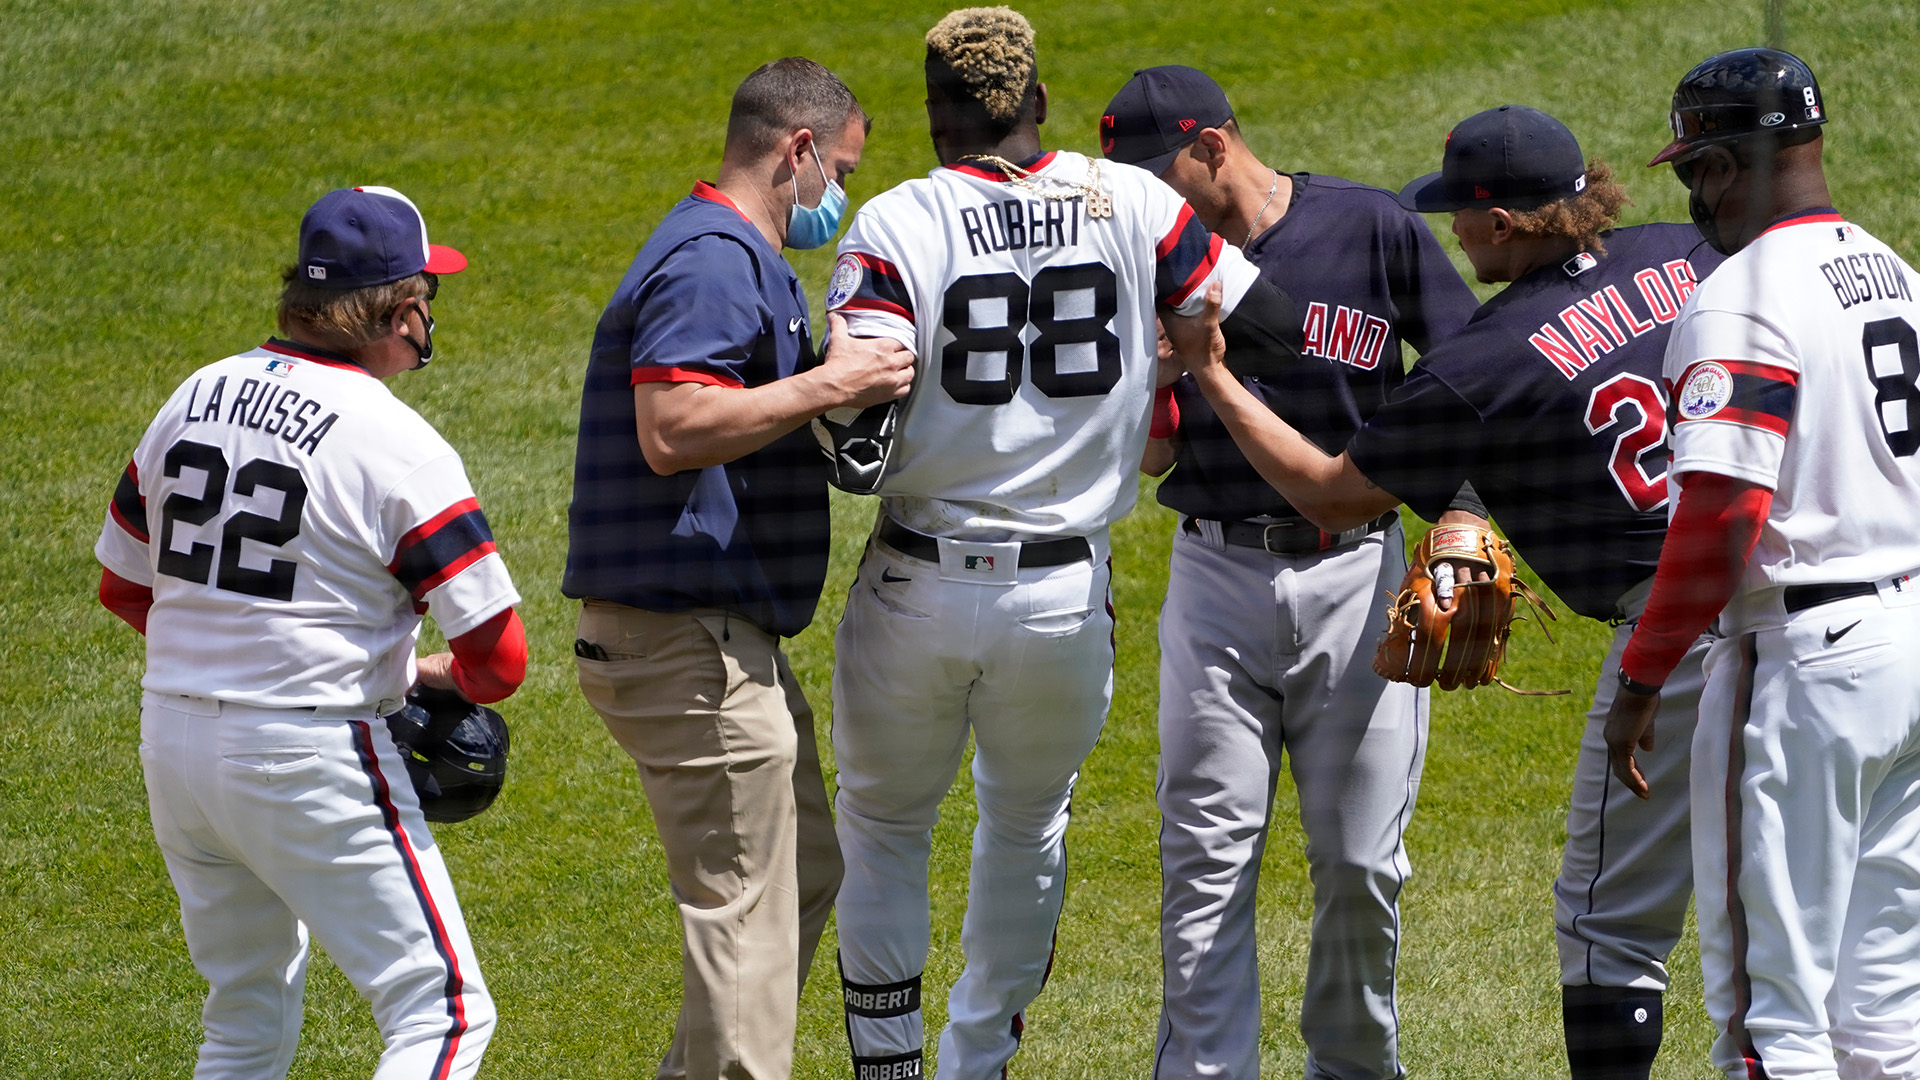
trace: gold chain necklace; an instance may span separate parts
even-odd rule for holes
[[[1045,199],[1063,201],[1078,197],[1084,198],[1085,209],[1089,218],[1107,218],[1113,215],[1112,199],[1100,186],[1100,161],[1090,159],[1086,177],[1078,185],[1048,177],[1035,178],[1037,174],[996,155],[982,154],[969,154],[960,156],[960,161],[976,161],[991,166],[1005,174],[1010,182]],[[1041,181],[1064,188],[1043,187]]]

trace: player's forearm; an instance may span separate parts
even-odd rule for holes
[[[514,609],[510,608],[468,632],[448,641],[453,657],[450,673],[454,687],[470,701],[485,704],[501,700],[511,695],[524,680],[528,658],[528,648],[523,626]]]
[[[1655,687],[1663,685],[1683,655],[1731,599],[1745,571],[1770,508],[1772,491],[1710,472],[1687,474],[1661,553],[1648,603],[1622,656],[1621,669],[1633,682]]]
[[[1263,478],[1315,525],[1326,532],[1338,532],[1361,525],[1399,504],[1398,498],[1373,485],[1344,453],[1338,458],[1329,456],[1260,401],[1220,363],[1210,363],[1192,372],[1201,390],[1247,460]]]
[[[103,606],[126,622],[142,635],[146,635],[148,614],[154,602],[154,595],[150,586],[141,585],[121,577],[110,570],[103,568],[98,591],[99,599]]]

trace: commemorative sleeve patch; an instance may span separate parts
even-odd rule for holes
[[[1788,432],[1797,399],[1797,374],[1789,369],[1747,361],[1711,360],[1697,363],[1684,373],[1675,407],[1675,424],[1710,419],[1762,430],[1783,436]]]
[[[830,310],[841,308],[853,297],[861,282],[863,275],[862,263],[856,254],[848,253],[840,257],[835,266],[825,300],[825,307]]]

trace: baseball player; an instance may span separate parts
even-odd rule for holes
[[[197,370],[173,393],[147,429],[115,491],[97,546],[103,603],[147,636],[140,746],[155,833],[177,892],[189,955],[209,986],[196,1080],[284,1077],[296,1052],[310,933],[370,1004],[385,1043],[375,1080],[473,1077],[496,1018],[445,867],[384,721],[415,680],[487,703],[511,694],[525,675],[526,639],[513,606],[519,600],[455,450],[380,381],[431,359],[436,276],[466,267],[458,251],[428,244],[423,218],[406,197],[383,186],[330,191],[302,219],[298,262],[285,272],[277,339]],[[431,611],[453,651],[414,659],[421,612]]]
[[[1920,1076],[1920,694],[1912,656],[1920,629],[1920,315],[1913,267],[1831,207],[1821,162],[1826,106],[1811,70],[1795,56],[1773,49],[1743,49],[1710,57],[1682,78],[1673,99],[1673,140],[1652,163],[1672,162],[1701,235],[1729,260],[1689,298],[1674,328],[1663,369],[1674,394],[1671,467],[1679,494],[1644,616],[1627,645],[1606,733],[1618,779],[1652,805],[1684,803],[1682,788],[1648,772],[1642,751],[1669,738],[1664,726],[1677,656],[1715,614],[1725,638],[1713,646],[1694,744],[1691,797],[1699,937],[1716,1067],[1739,1079]]]
[[[1160,769],[1156,792],[1161,812],[1163,1006],[1154,1060],[1155,1077],[1257,1076],[1261,1011],[1254,928],[1256,887],[1283,750],[1299,792],[1315,908],[1300,1028],[1308,1048],[1307,1077],[1399,1077],[1394,971],[1399,939],[1398,896],[1410,870],[1402,838],[1411,813],[1426,745],[1427,690],[1381,679],[1366,662],[1389,595],[1407,570],[1397,510],[1336,535],[1306,522],[1247,462],[1188,377],[1159,394],[1147,469],[1158,473],[1178,461],[1157,497],[1181,514],[1160,621]],[[1323,358],[1325,373],[1246,384],[1252,393],[1336,452],[1402,380],[1401,341],[1424,351],[1465,324],[1477,303],[1426,226],[1387,192],[1333,177],[1282,173],[1263,164],[1244,143],[1226,96],[1212,78],[1188,66],[1138,70],[1108,106],[1100,124],[1105,157],[1154,171],[1188,202],[1204,225],[1232,241],[1302,309],[1305,352]],[[1447,517],[1484,525],[1484,507],[1471,498],[1456,499]]]
[[[1603,163],[1586,164],[1571,132],[1549,115],[1516,105],[1469,116],[1449,133],[1441,170],[1412,182],[1400,196],[1411,210],[1452,213],[1452,228],[1481,281],[1512,283],[1476,312],[1464,330],[1436,345],[1337,457],[1328,456],[1209,361],[1193,369],[1195,380],[1250,461],[1293,504],[1327,531],[1352,527],[1401,500],[1422,517],[1436,517],[1468,479],[1539,574],[1577,613],[1621,625],[1602,670],[1576,768],[1562,871],[1554,889],[1568,1058],[1575,1080],[1646,1078],[1659,1046],[1666,957],[1681,933],[1691,884],[1685,807],[1635,801],[1609,780],[1602,730],[1626,636],[1645,602],[1665,525],[1666,479],[1660,454],[1668,420],[1658,364],[1681,304],[1718,261],[1686,226],[1657,224],[1606,231],[1627,197]],[[1677,788],[1685,784],[1688,742],[1707,640],[1700,633],[1683,643],[1649,766]]]
[[[1154,310],[1198,312],[1207,283],[1219,283],[1232,310],[1227,333],[1298,334],[1293,306],[1148,172],[1063,151],[1044,152],[1038,133],[1049,99],[1036,77],[1032,27],[1006,7],[952,11],[926,35],[929,127],[941,167],[872,199],[853,219],[826,300],[856,334],[892,337],[918,350],[918,370],[894,435],[878,520],[836,637],[834,688],[838,831],[847,867],[837,906],[848,1030],[857,1078],[921,1076],[920,980],[929,946],[928,867],[931,830],[971,732],[978,817],[962,943],[967,967],[949,995],[949,1023],[939,1042],[939,1076],[964,1080],[999,1077],[1018,1046],[1025,1008],[1044,985],[1065,888],[1064,834],[1072,785],[1103,724],[1111,693],[1113,616],[1109,605],[1108,524],[1132,508],[1155,382]]]

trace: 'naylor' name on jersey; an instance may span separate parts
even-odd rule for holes
[[[1076,196],[1069,199],[1010,199],[988,202],[978,207],[964,207],[959,210],[959,224],[972,256],[1030,248],[1078,245],[1083,197]]]
[[[278,436],[311,456],[338,419],[337,412],[328,411],[324,418],[313,421],[325,407],[315,399],[305,398],[291,388],[271,385],[254,378],[245,378],[230,401],[224,401],[228,377],[219,376],[201,401],[202,380],[196,379],[187,403],[184,418],[185,422],[224,422]]]
[[[1553,322],[1544,323],[1527,340],[1570,382],[1601,355],[1675,320],[1699,280],[1689,261],[1679,258],[1636,271],[1632,279],[1643,305],[1644,319],[1617,285],[1609,284],[1558,312],[1558,323],[1568,331],[1564,336]]]

